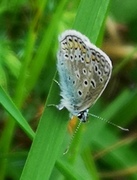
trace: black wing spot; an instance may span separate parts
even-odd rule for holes
[[[99,69],[98,71],[98,75],[100,76],[101,75],[101,71]]]
[[[100,82],[102,83],[103,82],[103,78],[101,76],[100,78]]]
[[[78,90],[78,95],[81,96],[82,96],[82,91],[80,90]]]
[[[66,54],[63,56],[68,59],[70,57],[68,56],[70,55]]]
[[[96,88],[96,84],[94,80],[91,80],[91,84],[92,88],[96,89],[94,88]]]
[[[84,82],[85,87],[86,86],[88,85],[88,81],[86,79]]]
[[[72,42],[72,38],[69,37],[68,41],[69,40],[71,42]]]
[[[76,75],[78,79],[80,78],[80,74],[78,72]]]
[[[98,66],[96,64],[94,67],[95,72],[99,71],[98,70]]]
[[[83,69],[83,74],[86,75],[87,73],[87,71],[84,67]]]

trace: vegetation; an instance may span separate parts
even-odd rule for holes
[[[30,1],[23,0],[17,1],[13,0],[9,1],[3,0],[0,3],[0,101],[1,105],[0,114],[0,179],[26,180],[35,179],[39,180],[56,179],[74,179],[78,180],[91,179],[137,179],[137,158],[136,154],[137,148],[136,144],[137,92],[137,54],[136,39],[137,4],[136,0],[127,0],[123,1],[113,0],[100,0],[96,1],[92,0],[81,1],[53,0],[48,1],[44,0]],[[112,60],[113,66],[113,74],[108,86],[103,94],[94,106],[90,109],[90,113],[94,114],[125,128],[129,128],[129,132],[120,130],[120,129],[91,116],[88,123],[82,125],[72,141],[70,148],[67,154],[63,155],[77,126],[79,120],[75,118],[69,121],[69,114],[67,110],[58,111],[55,107],[46,106],[52,104],[58,104],[60,99],[59,94],[60,91],[58,86],[53,80],[58,78],[56,71],[56,56],[58,45],[57,35],[67,29],[75,29],[88,36],[91,41],[105,51]]]

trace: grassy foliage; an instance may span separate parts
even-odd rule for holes
[[[137,2],[126,0],[122,7],[117,0],[111,2],[104,0],[93,1],[93,0],[71,2],[66,0],[54,1],[40,1],[30,2],[26,1],[8,2],[3,0],[0,4],[0,80],[1,126],[0,149],[1,156],[0,167],[0,179],[20,179],[24,180],[33,179],[62,179],[63,177],[67,179],[101,179],[105,178],[120,179],[124,178],[137,179],[136,137],[136,122],[137,113],[136,109],[137,105],[137,91],[136,86],[137,82],[137,78],[136,62],[137,56],[135,43],[136,39],[135,23],[137,18],[136,9]],[[113,66],[113,73],[109,84],[102,96],[94,106],[90,110],[90,112],[124,127],[129,128],[129,132],[122,131],[115,127],[100,121],[100,123],[97,118],[89,117],[89,122],[82,125],[72,141],[69,152],[64,156],[63,154],[75,129],[77,124],[77,120],[68,121],[69,118],[67,110],[58,111],[55,107],[49,107],[45,105],[59,103],[59,86],[52,80],[59,78],[56,74],[56,67],[57,37],[59,33],[66,29],[73,29],[77,30],[88,36],[93,43],[100,45],[103,50],[109,55],[112,60]]]

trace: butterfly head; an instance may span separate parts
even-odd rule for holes
[[[80,120],[80,121],[85,123],[86,121],[87,123],[88,113],[89,109],[86,109],[86,110],[79,112],[77,116]]]

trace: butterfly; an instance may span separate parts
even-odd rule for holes
[[[105,89],[110,79],[112,71],[112,64],[110,58],[101,50],[93,44],[90,41],[86,36],[75,30],[67,30],[59,36],[59,49],[57,55],[57,68],[59,76],[59,85],[61,90],[60,94],[61,98],[60,104],[56,106],[59,110],[65,108],[69,111],[72,116],[77,116],[81,122],[86,122],[88,118],[88,114],[89,108],[93,106]]]

